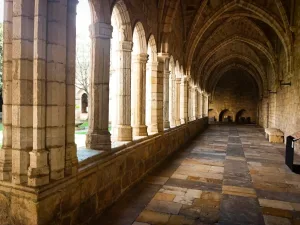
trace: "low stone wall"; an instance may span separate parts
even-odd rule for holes
[[[0,183],[0,217],[1,225],[11,224],[12,225],[44,225],[49,224],[58,225],[85,224],[103,211],[107,207],[113,203],[127,190],[147,174],[152,169],[198,134],[206,128],[208,123],[207,117],[169,130],[163,134],[158,134],[141,141],[123,149],[104,154],[88,164],[82,164],[76,176],[66,178],[62,180],[38,189],[14,185],[3,182]]]

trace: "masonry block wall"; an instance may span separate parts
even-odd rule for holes
[[[231,116],[232,122],[236,122],[236,116],[241,112],[241,116],[245,118],[250,117],[252,122],[257,122],[257,113],[258,99],[257,88],[255,85],[255,83],[249,75],[243,75],[243,71],[233,71],[224,75],[218,82],[213,95],[213,99],[211,99],[210,109],[209,113],[210,113],[209,117],[215,117],[216,120],[219,121],[219,117],[223,110],[229,110],[224,114],[227,116]]]

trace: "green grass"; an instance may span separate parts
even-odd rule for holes
[[[0,131],[3,131],[3,124],[1,122],[0,127]]]
[[[89,130],[87,130],[89,126],[88,121],[84,122],[80,127],[80,129],[81,129],[83,130],[79,130],[75,132],[75,134],[84,135],[86,135],[88,131]],[[111,127],[110,125],[108,129],[109,131],[110,133],[111,131]]]
[[[87,129],[89,125],[88,122],[89,121],[84,122],[80,127],[82,129]]]

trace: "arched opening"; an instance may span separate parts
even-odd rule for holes
[[[146,95],[146,65],[148,57],[147,52],[145,33],[142,23],[138,22],[134,27],[133,36],[132,63],[131,66],[131,124],[133,128],[133,136],[147,136],[147,128],[145,124],[145,117]]]
[[[148,128],[148,133],[150,133],[154,130],[152,126],[154,125],[153,122],[153,118],[154,108],[152,108],[156,106],[154,104],[156,100],[157,99],[153,99],[153,95],[154,89],[153,82],[155,82],[155,78],[157,77],[157,65],[158,67],[157,58],[157,51],[155,39],[153,35],[151,35],[149,39],[147,48],[148,60],[146,70],[146,124]]]
[[[113,28],[110,50],[110,67],[109,90],[109,130],[112,134],[112,141],[128,141],[132,140],[129,118],[130,114],[130,81],[128,82],[130,76],[131,64],[132,36],[129,15],[126,6],[123,1],[117,1],[113,8],[111,18],[111,24]],[[121,133],[129,133],[126,135]]]
[[[89,119],[88,112],[91,105],[90,98],[90,78],[91,74],[92,54],[91,55],[92,44],[90,36],[89,26],[91,25],[92,21],[91,11],[92,9],[88,1],[84,0],[79,0],[77,7],[76,28],[76,57],[75,80],[75,89],[76,97],[75,118],[76,122],[75,123],[76,127],[75,134],[75,142],[78,148],[85,147],[86,135],[88,131],[89,123]]]
[[[223,109],[219,115],[219,122],[233,122],[233,116],[231,112],[227,109],[224,109],[224,111]]]
[[[235,123],[246,124],[250,124],[251,122],[251,117],[250,117],[245,109],[241,109],[241,110],[237,112],[235,121],[237,122]]]
[[[88,113],[88,96],[85,92],[83,95],[82,93],[81,100],[81,113]]]

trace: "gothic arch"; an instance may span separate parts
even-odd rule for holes
[[[203,35],[207,30],[215,21],[219,19],[220,16],[236,6],[237,6],[252,12],[254,14],[248,13],[243,13],[249,17],[253,17],[253,15],[256,15],[256,18],[264,22],[270,26],[275,32],[278,36],[282,43],[287,57],[288,65],[288,72],[291,68],[291,40],[289,36],[285,33],[283,29],[277,21],[267,12],[259,7],[254,5],[251,3],[238,2],[234,1],[224,5],[207,20],[204,26],[200,29],[198,33],[191,43],[188,44],[188,50],[187,67],[190,68],[193,60],[195,50],[199,42]]]
[[[114,17],[116,18],[119,31],[118,33],[120,33],[119,41],[132,41],[132,33],[131,22],[128,10],[127,9],[126,4],[122,1],[124,0],[118,0],[115,4],[112,11],[112,18]]]
[[[272,67],[274,75],[275,73],[276,75],[276,60],[272,53],[272,52],[269,51],[263,44],[249,38],[240,36],[237,35],[229,38],[220,43],[211,50],[204,58],[201,62],[200,67],[199,65],[199,70],[198,74],[202,74],[202,69],[203,71],[204,66],[209,59],[218,51],[222,48],[237,41],[246,43],[254,47],[263,53],[269,61]]]
[[[133,54],[147,54],[147,49],[146,38],[145,31],[141,22],[137,22],[134,28],[133,35]]]
[[[236,58],[248,63],[252,65],[257,71],[261,77],[265,84],[266,83],[267,85],[267,78],[266,76],[263,68],[251,59],[250,58],[243,55],[237,54],[232,54],[227,57],[223,58],[220,60],[214,63],[206,74],[207,74],[204,78],[204,82],[205,84],[205,80],[209,78],[214,70],[220,64],[224,63],[229,60],[231,59],[235,59]]]

